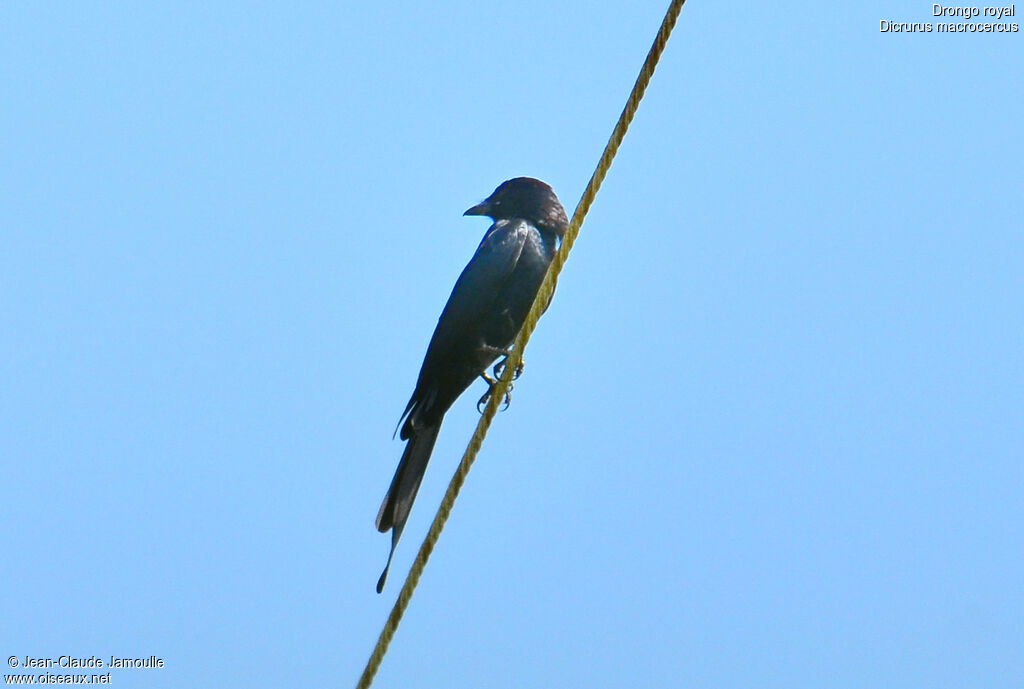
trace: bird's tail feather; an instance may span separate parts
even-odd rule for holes
[[[392,541],[387,563],[377,584],[377,593],[382,591],[396,546],[404,528],[434,446],[440,428],[439,424],[417,428],[415,433],[408,441],[390,487],[382,503],[376,519],[376,526],[380,533],[392,529]]]

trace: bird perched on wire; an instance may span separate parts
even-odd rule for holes
[[[404,528],[446,412],[477,377],[484,377],[490,387],[477,405],[485,403],[496,380],[486,373],[499,356],[506,356],[529,311],[557,247],[569,224],[565,210],[550,186],[536,178],[520,177],[503,182],[487,199],[465,211],[464,215],[488,216],[494,221],[457,281],[439,319],[424,358],[414,392],[400,420],[400,439],[408,441],[389,489],[377,514],[376,527],[380,532],[393,531],[388,561],[377,584],[377,593],[382,591],[396,546]],[[493,368],[497,378],[503,366],[503,361]]]

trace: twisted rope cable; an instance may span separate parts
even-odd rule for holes
[[[357,685],[357,689],[368,689],[380,665],[461,489],[508,388],[514,372],[522,360],[523,351],[553,294],[558,276],[564,265],[590,208],[635,114],[673,29],[685,0],[672,0],[627,101],[594,172],[575,210],[567,230],[542,283],[497,383],[492,387],[490,397],[432,523]]]

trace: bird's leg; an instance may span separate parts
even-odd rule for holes
[[[494,378],[500,378],[505,368],[508,359],[511,354],[511,348],[505,348],[487,347],[488,351],[496,356],[503,356],[502,360],[496,363],[492,369]],[[521,359],[514,372],[511,380],[517,380],[523,372],[525,361]],[[489,378],[484,373],[485,380]]]
[[[482,413],[482,408],[486,405],[490,398],[493,389],[504,370],[505,363],[510,353],[509,349],[502,349],[494,348],[494,354],[504,355],[504,359],[493,366],[493,376],[488,374],[486,370],[481,373],[481,377],[488,383],[488,389],[478,401],[477,406],[478,412]],[[510,381],[504,395],[504,403],[501,409],[503,411],[509,407],[513,385]],[[522,362],[513,373],[512,381],[516,380],[522,372]]]
[[[483,413],[483,408],[490,399],[492,391],[498,380],[490,375],[486,371],[481,373],[481,377],[488,383],[488,389],[478,401],[477,408],[479,413]],[[510,401],[510,394],[513,388],[511,381],[504,395],[504,404],[501,410],[503,411],[509,407]]]

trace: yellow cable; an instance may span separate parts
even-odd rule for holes
[[[523,351],[553,293],[558,276],[579,233],[580,228],[587,214],[633,118],[671,33],[685,0],[672,0],[658,33],[596,168],[578,204],[562,241],[515,342],[498,383],[492,388],[489,400],[407,577],[357,685],[357,689],[368,689],[378,669],[442,530],[500,404],[503,400],[514,372],[522,359]]]

